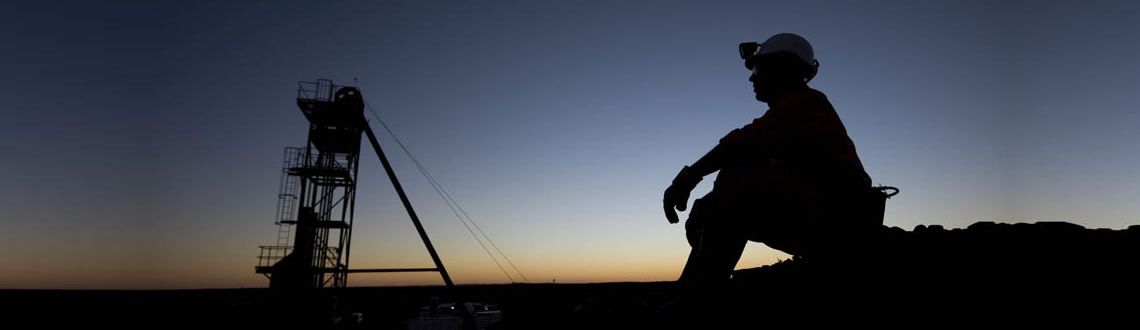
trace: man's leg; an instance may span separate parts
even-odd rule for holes
[[[710,228],[701,231],[698,245],[692,249],[682,277],[687,277],[696,283],[711,284],[729,280],[748,240],[738,232],[721,228]]]
[[[700,318],[712,310],[708,308],[717,308],[723,293],[727,289],[732,272],[742,253],[747,241],[743,236],[739,235],[740,231],[731,231],[726,228],[687,228],[696,239],[691,240],[692,248],[687,263],[675,288],[673,301],[668,304],[671,309],[683,310],[687,316]]]
[[[685,283],[709,283],[719,279],[728,280],[742,253],[748,238],[740,220],[744,216],[732,204],[724,203],[724,195],[714,191],[701,198],[694,200],[689,218],[685,223],[686,237],[691,249],[686,265],[678,282]]]

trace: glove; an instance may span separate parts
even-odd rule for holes
[[[670,186],[665,190],[663,201],[665,214],[668,221],[672,224],[678,223],[679,219],[676,211],[686,211],[687,205],[691,190],[703,179],[699,177],[692,176],[689,166],[685,166],[677,175]]]

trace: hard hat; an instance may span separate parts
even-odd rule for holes
[[[749,70],[753,70],[753,64],[752,57],[784,51],[792,53],[810,67],[810,71],[805,79],[809,82],[818,70],[819,63],[814,57],[814,53],[812,47],[808,41],[802,37],[798,35],[790,33],[781,33],[768,38],[764,43],[748,42],[739,44],[740,57],[745,60],[745,65]]]

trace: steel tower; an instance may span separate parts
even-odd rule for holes
[[[438,272],[449,287],[452,283],[438,256],[363,114],[364,104],[360,91],[356,87],[334,85],[330,79],[320,79],[315,82],[298,82],[297,105],[310,123],[306,146],[298,148],[286,148],[277,210],[278,240],[274,246],[262,246],[255,271],[268,277],[272,288],[294,289],[315,288],[344,288],[347,284],[347,274],[354,272]],[[435,263],[437,268],[369,269],[349,269],[349,261],[359,159],[362,133],[366,133],[388,176]]]

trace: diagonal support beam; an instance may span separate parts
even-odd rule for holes
[[[363,126],[365,132],[384,168],[415,227],[418,232],[444,281],[448,287],[455,287],[431,242],[402,187],[382,149],[369,124],[366,121]]]

